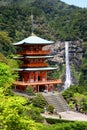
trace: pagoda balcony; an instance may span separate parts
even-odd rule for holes
[[[46,63],[31,63],[29,64],[22,64],[21,67],[31,67],[29,68],[36,67],[47,67],[49,65]]]
[[[33,56],[38,55],[49,55],[50,51],[51,50],[43,50],[41,51],[18,51],[18,53],[16,54],[23,55],[29,55]]]
[[[32,86],[37,85],[44,85],[48,84],[46,85],[51,84],[63,84],[62,80],[60,79],[56,79],[54,80],[49,80],[43,81],[31,82],[18,81],[15,81],[14,84],[17,85],[25,86],[26,84],[27,86],[34,85]]]

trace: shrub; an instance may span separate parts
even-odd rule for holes
[[[53,124],[62,123],[66,123],[69,122],[67,123],[72,122],[72,121],[67,120],[55,119],[50,118],[46,118],[46,120],[49,124]]]
[[[54,108],[50,103],[47,107],[47,110],[51,113],[53,113]]]
[[[44,108],[44,105],[45,107],[47,103],[46,102],[46,101],[41,94],[36,94],[38,95],[34,97],[32,101],[33,105],[37,107]]]
[[[28,86],[25,91],[28,95],[35,95],[35,94],[32,87],[30,86]]]
[[[32,119],[37,122],[43,122],[43,118],[40,114],[41,112],[39,108],[35,108],[34,107],[30,108],[28,111],[27,109],[26,115],[27,115]]]

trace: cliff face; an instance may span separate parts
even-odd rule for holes
[[[78,68],[81,63],[83,51],[82,50],[82,42],[76,41],[70,41],[69,44],[69,54],[70,64],[72,65],[73,64],[77,67],[78,65]],[[47,46],[44,48],[51,50],[51,55],[55,56],[53,58],[48,61],[51,61],[56,62],[58,64],[65,64],[65,42],[57,41],[55,44]]]
[[[76,41],[72,42],[70,42],[69,50],[70,58],[69,56],[70,60],[70,64],[72,65],[72,63],[75,67],[77,71],[79,71],[82,60],[83,51],[82,48],[82,42]]]

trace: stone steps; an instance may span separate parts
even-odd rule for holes
[[[63,112],[69,110],[69,108],[67,103],[61,94],[57,93],[58,94],[51,93],[47,94],[49,93],[42,93],[43,97],[46,99],[47,103],[53,105],[54,109],[58,112]]]

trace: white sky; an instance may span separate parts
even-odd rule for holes
[[[68,4],[72,5],[76,5],[76,6],[84,8],[84,7],[87,8],[87,0],[60,0]]]

